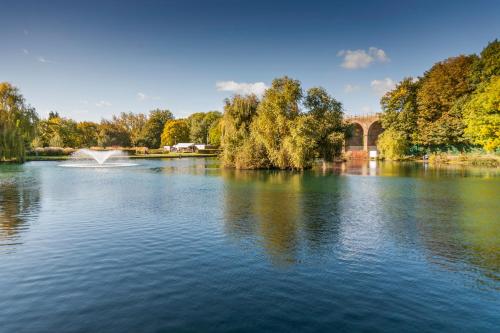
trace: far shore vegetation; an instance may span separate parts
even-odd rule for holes
[[[162,147],[184,142],[205,143],[217,149],[204,151],[196,156],[212,156],[219,154],[222,163],[225,167],[244,169],[277,169],[300,170],[310,168],[318,159],[325,164],[342,158],[344,142],[351,135],[351,125],[345,121],[343,105],[322,87],[313,87],[304,92],[298,80],[285,76],[274,80],[261,98],[254,95],[235,95],[225,100],[223,112],[215,111],[195,113],[184,119],[175,119],[171,111],[164,109],[151,110],[148,114],[125,112],[100,122],[76,121],[52,111],[46,119],[41,119],[33,108],[25,100],[18,88],[6,82],[0,84],[0,162],[23,162],[27,160],[46,160],[62,158],[79,148],[107,149],[112,148],[128,149],[136,155],[155,157],[166,157]],[[427,159],[431,162],[440,163],[453,162],[500,166],[500,42],[496,40],[487,45],[479,55],[460,55],[436,63],[419,78],[406,77],[381,98],[381,121],[384,131],[376,142],[382,158],[393,160]],[[187,154],[176,156],[194,156]]]

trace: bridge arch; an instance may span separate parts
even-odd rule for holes
[[[364,131],[365,133],[363,126],[356,122],[352,122],[351,125],[351,134],[348,140],[346,145],[349,151],[350,150],[363,150],[364,144]]]
[[[379,122],[378,120],[374,122],[369,126],[367,135],[368,135],[367,141],[368,149],[371,150],[376,150],[376,147],[379,135],[383,132],[383,129],[380,120]]]
[[[346,117],[346,121],[352,126],[352,136],[345,141],[345,151],[353,153],[354,158],[368,158],[369,151],[377,150],[377,143],[379,136],[383,131],[383,129],[380,120],[380,114],[375,114],[350,116]]]

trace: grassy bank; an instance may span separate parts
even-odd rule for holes
[[[428,162],[435,164],[448,164],[467,165],[489,167],[500,167],[500,156],[496,154],[479,154],[475,153],[459,154],[452,154],[440,153],[438,154],[433,154],[429,156]]]

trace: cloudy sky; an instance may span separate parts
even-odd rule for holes
[[[379,97],[404,76],[419,76],[434,63],[453,55],[477,53],[490,41],[500,37],[500,1],[401,1],[236,1],[46,1],[0,0],[0,81],[8,81],[18,86],[28,101],[45,117],[51,109],[62,115],[79,119],[99,120],[121,111],[144,112],[157,107],[171,109],[178,118],[194,112],[222,109],[223,99],[235,93],[262,93],[275,77],[287,75],[300,80],[305,89],[320,84],[342,102],[348,115],[379,111]]]

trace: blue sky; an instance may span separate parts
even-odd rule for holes
[[[170,109],[176,117],[183,117],[195,112],[222,109],[223,100],[236,92],[263,91],[276,76],[288,75],[302,82],[304,89],[319,85],[324,87],[343,104],[348,115],[379,111],[379,96],[404,76],[419,76],[434,63],[454,55],[477,53],[490,41],[500,37],[500,1],[235,1],[44,1],[0,0],[0,81],[8,81],[18,86],[28,101],[45,117],[51,109],[64,116],[97,121],[123,111],[146,112],[157,107]]]

